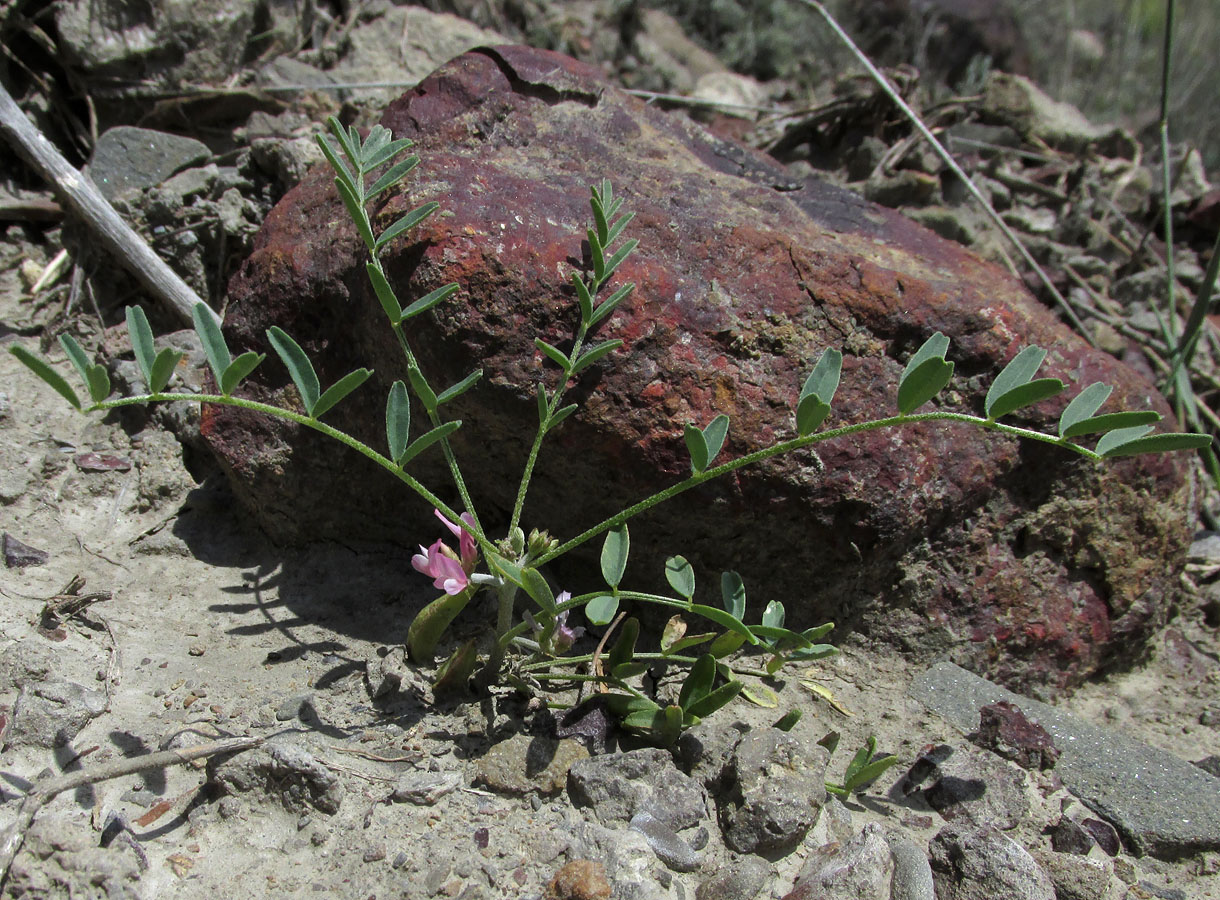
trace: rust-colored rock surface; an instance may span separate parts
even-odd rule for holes
[[[577,320],[568,275],[581,264],[589,185],[608,175],[636,218],[627,231],[642,244],[619,272],[638,289],[597,335],[624,340],[624,349],[585,373],[569,396],[583,405],[546,443],[522,523],[566,538],[690,471],[681,428],[726,412],[733,420],[726,455],[743,454],[793,434],[791,409],[815,357],[827,345],[845,351],[842,386],[828,427],[890,414],[904,360],[934,331],[948,333],[958,375],[938,403],[977,413],[991,378],[1019,349],[1033,342],[1051,350],[1044,372],[1083,385],[1098,379],[1117,386],[1112,403],[1169,410],[1145,378],[1075,337],[1006,273],[896,214],[814,180],[796,181],[765,159],[631,98],[569,58],[523,47],[476,50],[452,61],[390,107],[382,122],[417,143],[423,164],[377,214],[382,226],[425,201],[437,199],[444,210],[391,249],[385,263],[404,303],[453,280],[463,293],[412,324],[412,341],[438,385],[450,384],[477,366],[486,370],[481,385],[445,409],[465,422],[454,443],[485,525],[503,529],[536,422],[534,385],[557,374],[533,347],[535,335],[562,346]],[[907,649],[947,655],[1009,685],[1056,690],[1136,653],[1168,608],[1188,533],[1183,456],[1146,457],[1101,467],[1060,451],[958,426],[928,425],[838,440],[704,486],[635,520],[629,581],[659,584],[663,557],[681,552],[697,566],[701,599],[718,603],[718,572],[734,568],[745,576],[752,618],[774,597],[802,627],[828,619]],[[280,324],[312,353],[325,385],[359,364],[375,368],[375,378],[326,418],[381,447],[387,386],[403,374],[400,354],[363,272],[363,247],[334,193],[329,172],[318,168],[272,212],[231,290],[226,329],[233,347],[266,349],[264,329]],[[372,464],[333,442],[247,414],[209,408],[204,429],[242,498],[268,530],[281,537],[387,537],[410,546],[439,536],[431,510]],[[294,390],[279,362],[269,359],[248,386],[252,396],[290,401]],[[596,570],[578,560],[554,572],[564,589],[589,588]],[[450,482],[432,450],[416,471],[442,491]],[[1053,401],[1037,408],[1030,421],[1052,423],[1062,407]]]

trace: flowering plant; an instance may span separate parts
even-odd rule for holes
[[[401,182],[420,159],[403,155],[413,144],[375,125],[365,137],[332,119],[318,143],[334,171],[336,188],[369,253],[366,273],[404,354],[405,378],[393,382],[386,401],[384,454],[320,419],[366,380],[372,371],[358,368],[323,390],[311,361],[293,338],[276,326],[267,331],[268,342],[290,373],[304,412],[233,396],[240,384],[266,356],[252,351],[233,359],[215,319],[201,303],[193,317],[219,392],[200,396],[165,390],[182,353],[155,347],[148,321],[139,307],[126,310],[130,339],[149,393],[111,400],[109,375],[67,334],[59,342],[88,390],[88,405],[50,364],[16,345],[11,351],[78,410],[97,411],[191,396],[200,402],[230,405],[286,419],[333,437],[387,469],[433,508],[458,549],[440,538],[412,557],[412,566],[443,593],[419,612],[408,628],[407,648],[414,663],[429,666],[451,623],[482,589],[496,593],[496,625],[477,680],[485,688],[507,677],[516,686],[535,690],[551,682],[595,682],[607,689],[608,703],[624,727],[665,744],[745,690],[742,673],[770,677],[790,662],[822,658],[836,651],[823,641],[832,623],[797,632],[786,627],[784,605],[772,600],[756,624],[746,624],[746,591],[736,572],[721,574],[719,606],[696,602],[695,573],[683,556],[669,557],[664,572],[673,596],[623,588],[630,551],[630,518],[703,482],[773,456],[865,431],[929,421],[957,422],[1052,444],[1094,460],[1141,453],[1197,448],[1210,443],[1207,435],[1150,432],[1159,415],[1153,411],[1099,412],[1112,389],[1101,383],[1086,386],[1063,410],[1056,435],[998,422],[1005,415],[1063,392],[1063,381],[1035,376],[1047,353],[1034,346],[1021,351],[999,374],[986,394],[983,417],[921,408],[949,383],[955,364],[946,360],[949,338],[935,333],[912,355],[900,379],[894,416],[820,431],[831,410],[841,373],[842,353],[832,348],[821,352],[801,390],[793,416],[794,436],[745,456],[717,464],[731,424],[725,414],[684,428],[692,475],[561,543],[539,529],[526,536],[519,520],[543,439],[578,409],[562,400],[573,379],[623,346],[621,340],[590,341],[591,334],[634,290],[630,283],[608,290],[616,271],[639,242],[621,239],[632,219],[607,179],[591,189],[590,267],[570,274],[577,301],[577,322],[570,352],[536,338],[537,349],[561,371],[552,384],[537,384],[538,423],[503,539],[489,537],[448,439],[463,423],[444,419],[444,405],[478,384],[481,369],[438,391],[421,369],[404,326],[458,292],[458,284],[444,285],[403,308],[382,266],[380,252],[440,208],[436,202],[422,204],[376,235],[367,203]],[[547,563],[601,536],[600,572],[606,587],[576,596],[554,590],[543,572]],[[443,454],[464,509],[454,510],[410,473],[410,462],[435,444]],[[435,689],[466,687],[481,660],[475,641],[455,648],[436,672]],[[618,610],[623,602],[645,603],[673,610],[655,651],[639,652],[640,621]],[[656,662],[685,667],[686,674],[675,702],[662,701],[645,689],[639,677]],[[587,628],[568,623],[578,608],[591,629],[605,628],[593,653],[571,654]],[[843,789],[848,791],[885,761],[873,761],[870,747]],[[731,661],[743,646],[764,654],[761,669]],[[412,440],[413,404],[422,410],[427,424]],[[709,623],[709,630],[690,633],[688,616]],[[1091,450],[1080,438],[1101,434]],[[516,614],[521,595],[532,608]]]

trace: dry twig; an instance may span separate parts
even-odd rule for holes
[[[36,786],[24,797],[18,810],[16,819],[0,836],[0,889],[4,884],[10,867],[38,811],[60,793],[83,786],[97,783],[152,769],[160,769],[220,754],[243,751],[261,745],[263,737],[247,736],[220,740],[207,744],[115,760],[94,768],[70,773],[43,781]]]
[[[152,293],[167,303],[185,323],[192,323],[192,310],[202,300],[148,245],[119,215],[88,178],[72,166],[39,130],[33,126],[4,87],[0,83],[0,132],[18,154],[44,178],[97,235],[105,247]]]

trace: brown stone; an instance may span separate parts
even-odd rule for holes
[[[607,900],[611,895],[612,889],[606,878],[604,866],[601,862],[582,859],[577,859],[569,862],[559,869],[548,884],[543,896],[545,900]]]
[[[1042,374],[1116,386],[1109,408],[1168,407],[1145,377],[1086,345],[1007,273],[894,213],[816,180],[795,181],[771,161],[611,88],[591,68],[547,51],[505,46],[473,51],[450,62],[387,109],[383,124],[416,142],[423,164],[377,213],[378,228],[433,198],[444,210],[386,250],[384,264],[404,304],[452,280],[463,293],[410,324],[411,341],[434,383],[443,387],[481,366],[484,380],[444,410],[464,422],[453,443],[483,521],[494,534],[503,530],[536,423],[534,384],[557,373],[533,346],[535,335],[562,346],[577,320],[568,273],[581,266],[590,185],[609,175],[635,217],[626,234],[642,241],[616,280],[637,282],[636,292],[596,334],[625,341],[623,349],[584,373],[567,395],[582,408],[545,443],[522,522],[565,538],[690,473],[682,427],[726,412],[733,420],[724,460],[793,436],[792,407],[816,356],[828,345],[844,349],[844,378],[827,428],[891,414],[904,361],[935,330],[950,335],[957,374],[937,406],[978,413],[989,381],[1026,344],[1051,351]],[[697,566],[700,600],[717,603],[720,570],[740,570],[749,588],[749,622],[771,598],[785,601],[791,623],[803,627],[830,619],[909,649],[943,653],[1011,686],[1045,685],[1051,692],[1136,653],[1168,609],[1188,535],[1184,453],[1095,465],[1065,451],[956,425],[923,424],[830,441],[702,486],[632,521],[631,585],[660,584],[663,558],[680,552]],[[268,216],[252,256],[231,284],[226,329],[233,350],[267,349],[263,331],[278,323],[312,354],[324,386],[360,364],[376,369],[375,377],[326,419],[383,448],[385,392],[403,373],[401,355],[365,277],[362,245],[335,195],[330,172],[317,168]],[[409,548],[442,536],[430,509],[383,471],[336,443],[283,423],[227,409],[207,408],[203,429],[245,504],[277,538],[389,538]],[[293,402],[294,388],[273,358],[242,388],[257,399]],[[553,573],[565,589],[591,589],[599,540]],[[448,476],[435,449],[412,465],[412,472],[452,500]],[[1014,419],[1049,429],[1067,399],[1056,399]]]

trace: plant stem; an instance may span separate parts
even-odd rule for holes
[[[559,410],[559,405],[570,378],[570,371],[565,368],[548,405],[545,419],[540,422],[521,477],[508,530],[509,535],[519,524],[525,499],[541,445],[554,415]],[[578,360],[580,350],[587,332],[587,325],[582,322],[577,331],[569,359],[573,361]]]
[[[181,393],[174,392],[140,395],[94,404],[85,411],[105,411],[121,407],[156,402],[169,402],[188,400],[240,408],[288,420],[327,435],[363,455],[391,473],[454,523],[460,521],[460,515],[401,467],[359,440],[321,421],[284,408],[242,398],[220,395]],[[467,527],[483,550],[495,552],[496,548],[479,527]]]
[[[535,561],[535,565],[540,566],[657,505],[712,479],[763,460],[832,439],[879,429],[923,422],[944,421],[963,423],[1013,436],[1056,445],[1096,461],[1104,458],[1091,450],[1055,436],[967,414],[947,412],[900,415],[859,423],[795,438],[767,447],[694,475],[639,502],[606,519],[545,554]]]

